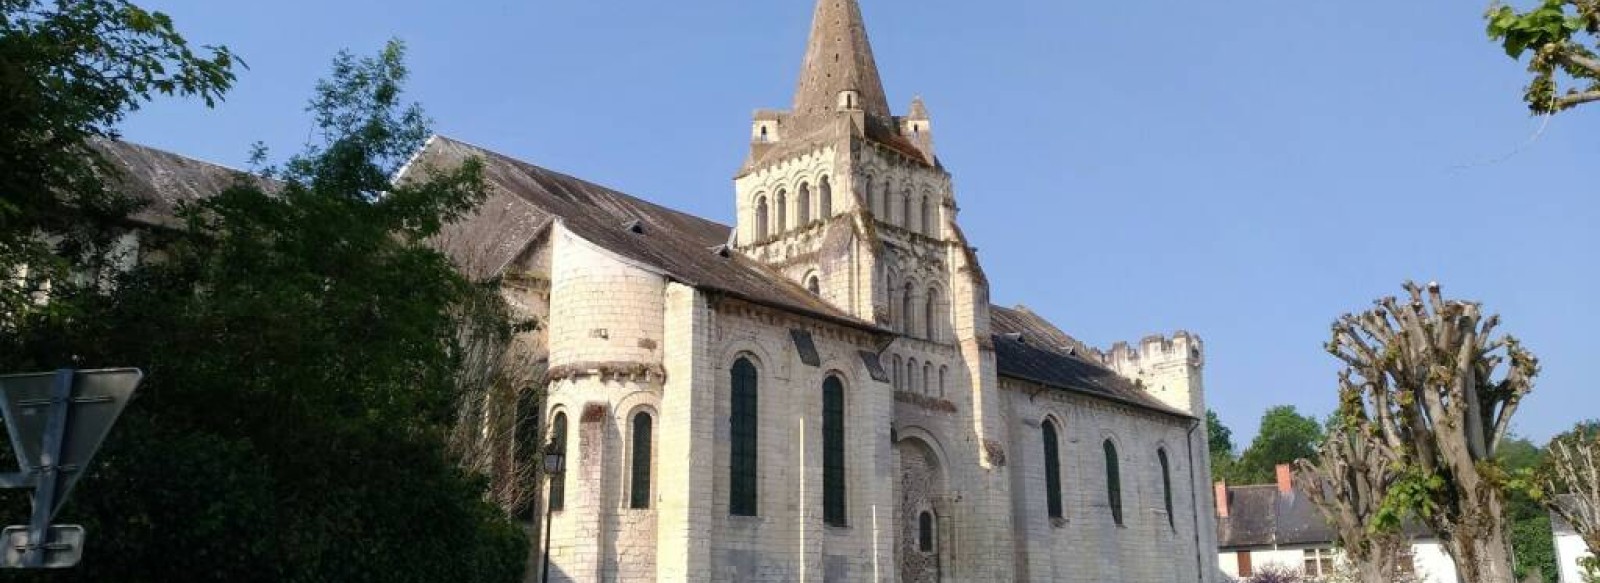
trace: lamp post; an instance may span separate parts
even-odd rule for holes
[[[549,583],[551,520],[552,510],[551,499],[553,487],[555,480],[560,479],[564,473],[565,459],[564,448],[557,440],[557,436],[552,436],[543,451],[543,464],[544,472],[547,476],[545,526],[542,579],[544,583]]]

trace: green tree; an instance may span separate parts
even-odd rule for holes
[[[1487,13],[1489,37],[1500,44],[1511,58],[1519,60],[1530,54],[1528,69],[1533,77],[1525,91],[1525,100],[1533,112],[1550,114],[1600,100],[1600,10],[1600,0],[1540,0],[1536,6],[1523,11],[1498,3]]]
[[[1208,439],[1212,472],[1213,476],[1223,478],[1231,471],[1231,466],[1234,461],[1234,447],[1231,429],[1224,425],[1215,411],[1208,410],[1206,416]]]
[[[459,307],[480,295],[426,239],[482,201],[486,191],[478,163],[429,170],[427,178],[392,185],[388,179],[429,132],[420,108],[402,102],[403,49],[392,42],[376,59],[341,54],[310,105],[318,130],[316,143],[271,173],[273,182],[242,178],[233,188],[184,210],[185,227],[161,245],[161,258],[120,274],[111,287],[64,285],[52,291],[53,308],[14,316],[14,333],[0,334],[0,371],[137,364],[147,371],[147,381],[61,519],[86,524],[93,538],[82,566],[50,580],[154,582],[182,580],[396,582],[512,582],[520,578],[527,545],[518,527],[486,500],[484,479],[461,470],[446,452],[461,366]]]
[[[1270,483],[1276,480],[1276,467],[1281,464],[1291,464],[1297,460],[1314,457],[1324,435],[1322,424],[1313,417],[1300,415],[1294,406],[1277,406],[1269,409],[1263,414],[1258,435],[1244,451],[1234,465],[1228,479],[1238,483]]]
[[[1549,515],[1528,490],[1514,487],[1507,494],[1507,518],[1511,523],[1511,539],[1515,560],[1514,573],[1519,581],[1533,573],[1539,573],[1544,581],[1557,581],[1559,574]],[[1526,474],[1545,462],[1546,452],[1531,440],[1513,434],[1507,436],[1496,453],[1496,459],[1503,470],[1512,475]]]
[[[191,47],[164,13],[145,11],[125,0],[0,0],[0,137],[0,240],[0,313],[9,314],[34,307],[31,297],[47,282],[61,282],[70,271],[92,269],[108,243],[110,229],[130,211],[133,203],[106,186],[113,173],[91,146],[92,139],[116,137],[115,126],[127,114],[157,95],[189,96],[213,105],[232,84],[237,60],[225,47]]]

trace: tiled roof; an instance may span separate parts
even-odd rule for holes
[[[1057,389],[1080,393],[1181,417],[1193,416],[1161,403],[1132,382],[1098,362],[1096,354],[1052,324],[1025,308],[1011,309],[991,305],[991,322],[999,375],[1037,383]]]
[[[251,181],[270,191],[277,188],[276,184],[252,174],[145,146],[122,141],[98,140],[92,144],[120,172],[112,181],[119,191],[148,203],[131,217],[135,222],[152,226],[175,228],[181,226],[176,212],[182,204],[194,202],[221,192],[241,180]]]
[[[1309,498],[1296,489],[1286,493],[1280,492],[1277,484],[1261,485],[1231,486],[1227,488],[1227,501],[1217,500],[1218,504],[1228,503],[1228,518],[1218,517],[1218,544],[1222,550],[1267,547],[1276,545],[1299,546],[1332,545],[1336,538],[1335,532]],[[1427,530],[1416,524],[1407,524],[1404,530],[1409,538],[1428,538]]]
[[[735,252],[719,253],[715,250],[729,242],[731,227],[670,209],[622,193],[449,138],[434,137],[410,165],[406,174],[424,170],[431,165],[452,165],[476,156],[483,161],[485,176],[492,188],[491,197],[478,214],[452,226],[441,236],[442,246],[456,261],[481,276],[500,271],[515,258],[553,221],[558,220],[571,232],[610,251],[659,272],[675,281],[749,301],[864,329],[881,330],[877,326],[858,319],[830,305],[782,275]]]

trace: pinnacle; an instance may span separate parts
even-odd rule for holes
[[[837,110],[840,92],[856,90],[858,97],[855,106],[870,116],[888,119],[891,114],[868,38],[858,0],[819,0],[794,102],[794,115],[801,118],[829,114]]]

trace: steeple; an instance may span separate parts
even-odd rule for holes
[[[867,35],[860,7],[856,0],[818,0],[811,34],[795,98],[793,114],[798,120],[828,115],[840,110],[860,110],[868,116],[884,120],[890,119],[891,113]]]

